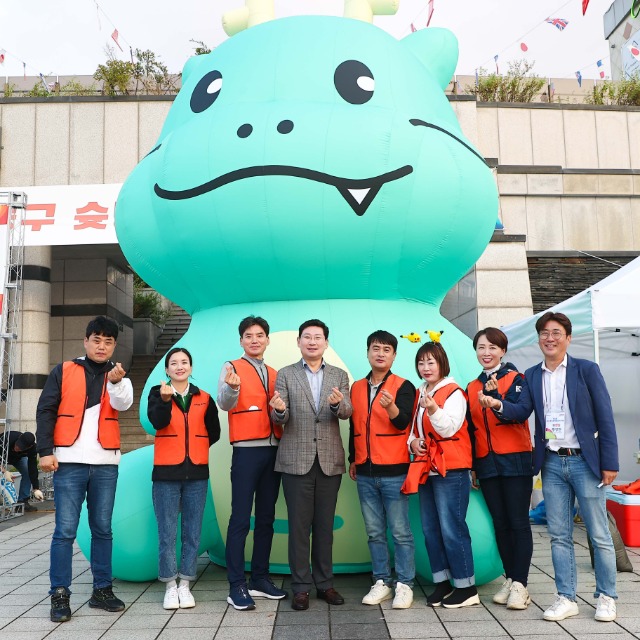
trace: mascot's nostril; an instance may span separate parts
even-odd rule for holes
[[[277,131],[282,134],[287,134],[291,132],[293,130],[294,126],[293,122],[290,120],[284,120],[279,123],[277,127]]]
[[[245,138],[252,134],[253,128],[251,124],[245,123],[238,128],[237,133],[238,137],[243,138]]]

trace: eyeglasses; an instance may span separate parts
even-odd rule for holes
[[[558,330],[554,330],[550,331],[546,330],[542,330],[544,331],[539,332],[539,338],[544,339],[551,337],[554,339],[559,339],[566,335],[562,331]]]

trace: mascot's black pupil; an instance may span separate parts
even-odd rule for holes
[[[195,88],[191,97],[190,104],[191,109],[194,113],[198,113],[202,112],[208,108],[213,104],[220,94],[220,90],[222,82],[222,76],[219,71],[215,70],[206,74],[198,83]]]
[[[363,104],[370,100],[373,95],[373,75],[369,68],[361,62],[354,60],[349,60],[340,64],[336,69],[334,76],[334,84],[340,96],[346,101],[352,104]],[[371,88],[368,88],[369,83]]]

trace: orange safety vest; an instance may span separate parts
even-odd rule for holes
[[[54,428],[54,447],[68,447],[73,445],[78,438],[81,430],[88,399],[85,369],[82,365],[71,361],[63,362],[62,370],[61,399]],[[105,372],[101,398],[98,425],[98,441],[105,450],[120,450],[120,435],[118,419],[118,412],[110,405],[110,397],[107,391],[107,375]]]
[[[438,434],[432,426],[427,410],[424,410],[422,423],[425,439],[432,437],[441,445],[447,471],[463,469],[470,469],[472,465],[472,450],[466,417],[461,427],[453,436],[445,438]],[[458,390],[465,393],[456,383],[450,383],[440,388],[434,393],[433,398],[437,405],[442,408],[449,397]],[[419,433],[416,424],[420,408],[418,404],[415,412],[411,432],[417,437]]]
[[[172,398],[171,418],[168,426],[156,432],[154,447],[154,465],[177,465],[183,463],[187,457],[195,465],[208,465],[209,453],[209,437],[205,422],[205,415],[209,405],[210,397],[208,393],[201,391],[191,396],[191,401],[187,412],[183,411],[181,407]]]
[[[360,466],[370,459],[373,464],[384,465],[402,464],[411,462],[407,445],[407,440],[409,425],[404,430],[399,430],[392,424],[386,411],[378,402],[370,403],[369,398],[370,394],[369,381],[365,378],[355,382],[351,389],[351,397],[353,408],[352,420],[354,429],[355,463]],[[406,380],[392,373],[384,381],[379,390],[386,389],[393,397]]]
[[[267,388],[265,388],[259,373],[253,365],[243,357],[230,362],[241,379],[241,389],[236,406],[228,412],[229,430],[230,443],[268,438],[273,434],[277,440],[282,437],[282,426],[275,424],[271,421],[269,402],[275,391],[276,370],[266,365],[267,373]]]
[[[467,386],[469,400],[470,412],[474,428],[476,458],[484,458],[492,451],[498,454],[505,454],[531,451],[532,447],[528,421],[516,424],[502,424],[492,410],[482,407],[478,400],[478,392],[483,390],[483,383],[478,378]],[[499,394],[504,397],[516,377],[524,377],[518,372],[510,370],[507,374],[497,380]]]

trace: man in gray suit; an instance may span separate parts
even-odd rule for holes
[[[322,321],[315,319],[304,322],[300,327],[297,341],[302,355],[301,360],[280,370],[277,375],[274,395],[271,401],[273,421],[284,426],[274,469],[282,473],[282,485],[287,504],[289,528],[289,561],[292,578],[291,584],[294,595],[291,606],[295,610],[306,610],[309,606],[309,592],[313,582],[316,586],[318,598],[335,605],[344,604],[344,599],[333,587],[332,553],[333,525],[341,476],[345,471],[345,455],[340,434],[339,419],[347,420],[352,414],[348,377],[345,371],[324,362],[323,355],[328,346],[329,328]],[[312,575],[310,564],[310,533],[312,533],[311,551]]]

